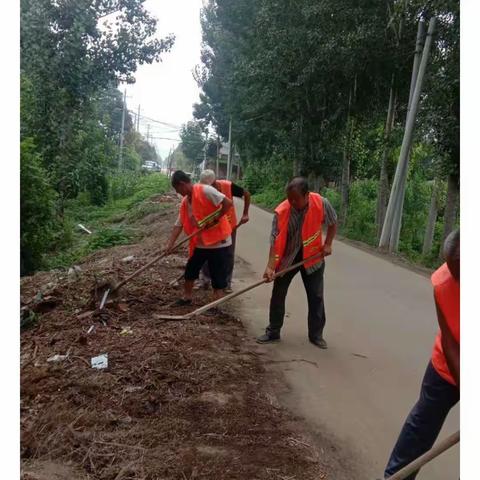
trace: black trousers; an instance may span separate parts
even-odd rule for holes
[[[232,244],[228,247],[228,257],[226,269],[227,269],[226,276],[227,274],[227,286],[231,287],[235,258],[236,235],[237,231],[233,231],[231,236],[232,240]],[[205,263],[201,270],[204,281],[208,281],[211,278],[208,263]]]
[[[429,450],[433,445],[451,408],[460,400],[460,394],[459,389],[442,378],[436,371],[429,361],[422,383],[419,399],[408,415],[389,460],[385,472],[385,478],[387,478]],[[408,476],[406,480],[415,480],[418,471]]]
[[[280,331],[283,325],[285,312],[285,301],[289,286],[296,274],[300,271],[306,292],[308,304],[308,335],[311,340],[315,339],[322,338],[326,320],[324,302],[324,279],[325,261],[317,271],[315,271],[308,276],[303,266],[293,270],[274,280],[272,294],[270,302],[269,325],[266,333],[276,338],[280,335]],[[302,249],[292,263],[296,263],[302,260]]]

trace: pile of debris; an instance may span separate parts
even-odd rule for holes
[[[166,322],[157,318],[160,313],[185,313],[185,309],[170,307],[180,292],[170,282],[176,278],[185,261],[185,254],[159,262],[129,285],[115,302],[108,303],[101,312],[96,309],[92,284],[101,275],[127,275],[146,262],[150,249],[143,243],[135,246],[117,247],[97,253],[82,263],[76,275],[65,272],[41,273],[22,280],[22,295],[25,311],[33,312],[33,317],[21,334],[21,450],[23,479],[109,479],[311,479],[326,478],[316,450],[303,437],[297,424],[277,402],[271,380],[262,363],[261,352],[247,336],[243,326],[233,317],[223,313],[207,314],[185,322]],[[205,303],[199,294],[194,303]],[[168,221],[173,222],[173,211]]]

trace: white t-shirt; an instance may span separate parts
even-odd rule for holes
[[[204,185],[204,192],[208,200],[210,200],[217,208],[223,201],[225,195],[217,190],[213,186]],[[224,240],[220,242],[208,246],[204,245],[201,239],[201,236],[197,236],[198,240],[197,247],[200,248],[211,249],[227,247],[231,245],[232,241],[231,236],[229,236]],[[187,211],[190,218],[194,218],[193,217],[191,205],[190,199],[187,203]],[[181,219],[180,214],[179,214],[175,223],[175,226],[183,226]]]

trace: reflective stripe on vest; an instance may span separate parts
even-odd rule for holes
[[[431,278],[434,289],[434,294],[436,302],[444,317],[448,328],[455,340],[460,344],[460,284],[453,278],[445,262],[439,269],[434,272]],[[441,331],[439,331],[436,337],[432,354],[432,365],[440,376],[451,384],[455,385],[456,383],[449,369],[444,352],[443,352]]]
[[[192,191],[192,213],[198,225],[201,227],[217,216],[221,210],[221,206],[217,207],[206,197],[204,190],[206,185],[198,184],[194,184]],[[201,232],[200,234],[203,244],[207,246],[215,244],[228,238],[231,234],[232,230],[229,222],[225,215],[219,218],[218,223],[217,223]]]
[[[221,192],[229,199],[233,202],[232,186],[232,182],[227,180],[216,180],[216,183],[219,187]],[[227,211],[226,215],[228,219],[233,231],[237,225],[237,221],[236,212],[233,204],[232,207]]]
[[[321,252],[323,247],[322,232],[322,226],[324,217],[323,198],[318,194],[313,192],[309,192],[308,209],[305,215],[302,228],[303,255],[303,259],[310,257]],[[285,200],[275,208],[278,218],[278,234],[274,242],[275,264],[275,269],[278,269],[285,251],[287,239],[288,226],[291,207],[289,201]],[[305,263],[303,267],[308,268],[322,261],[322,257]]]

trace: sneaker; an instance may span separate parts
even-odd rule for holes
[[[233,292],[233,290],[231,286],[227,286],[224,290],[225,293],[229,294]]]
[[[321,337],[319,338],[313,339],[309,339],[310,342],[318,347],[322,349],[327,349],[328,347],[327,342]]]
[[[273,343],[279,342],[280,340],[280,335],[276,336],[266,333],[262,335],[258,337],[257,336],[256,342],[260,344]]]
[[[174,306],[187,306],[192,305],[192,300],[190,299],[185,299],[181,298],[177,300],[171,305]]]

